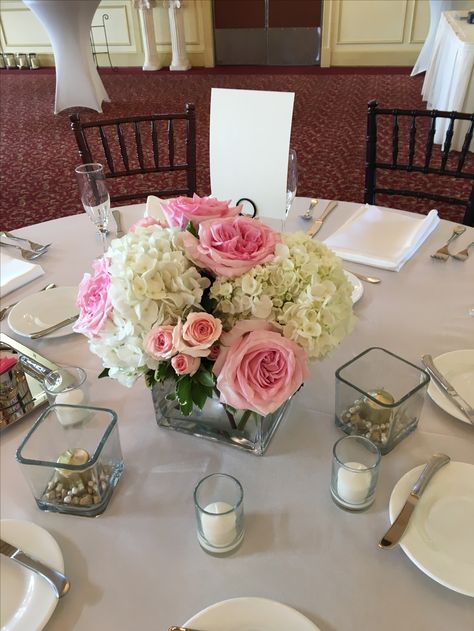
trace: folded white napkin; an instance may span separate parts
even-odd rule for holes
[[[416,251],[436,227],[440,221],[437,210],[431,210],[427,216],[401,213],[387,209],[379,208],[375,206],[364,205],[324,242],[331,249],[342,259],[398,272],[404,264]]]
[[[166,201],[152,195],[149,195],[146,202],[145,217],[151,217],[160,221],[164,222],[165,225],[169,225],[163,212],[161,204]]]
[[[40,265],[32,263],[28,261],[17,259],[9,255],[2,250],[0,253],[0,294],[2,297],[24,285],[34,280],[45,273]]]

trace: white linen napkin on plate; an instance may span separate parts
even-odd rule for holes
[[[375,206],[364,205],[328,238],[323,242],[344,260],[351,261],[393,271],[399,271],[404,264],[417,250],[439,223],[438,211],[434,209],[429,212],[427,216],[401,213],[387,209],[379,208]]]
[[[159,198],[157,196],[149,195],[147,198],[145,212],[144,216],[153,218],[163,222],[165,225],[169,225],[163,212],[161,204],[166,201]]]
[[[22,286],[34,280],[44,274],[44,271],[40,265],[32,263],[28,261],[17,259],[9,255],[2,250],[0,254],[1,265],[0,278],[0,294],[2,297],[8,294]]]

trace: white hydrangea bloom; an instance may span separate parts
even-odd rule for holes
[[[257,266],[242,276],[233,279],[217,278],[211,288],[211,297],[217,301],[216,315],[222,319],[226,329],[230,330],[238,320],[256,318],[266,319],[280,326],[284,335],[302,346],[311,358],[324,358],[352,330],[355,320],[352,311],[352,286],[345,276],[341,260],[323,244],[301,233],[282,234],[283,243],[277,245],[274,259],[267,264]]]
[[[194,308],[199,309],[203,291],[210,284],[208,279],[201,276],[197,269],[186,257],[175,241],[178,230],[153,225],[145,228],[141,227],[121,238],[113,241],[106,255],[110,260],[109,272],[111,277],[109,295],[113,309],[110,319],[97,337],[89,341],[90,350],[100,356],[105,367],[109,368],[109,376],[115,378],[124,385],[130,386],[147,370],[156,368],[159,362],[145,352],[143,346],[144,338],[153,326],[169,322],[176,322],[181,316]]]

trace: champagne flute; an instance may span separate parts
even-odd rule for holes
[[[288,163],[287,184],[286,209],[286,217],[287,217],[296,194],[298,182],[298,176],[297,155],[295,150],[291,149],[289,151]]]
[[[97,226],[101,240],[104,255],[108,247],[107,240],[107,229],[110,217],[110,197],[106,186],[104,170],[102,165],[97,163],[91,163],[78,166],[75,170],[76,175],[81,196],[81,200],[85,211],[93,223]]]

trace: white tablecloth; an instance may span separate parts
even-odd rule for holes
[[[436,109],[448,111],[458,111],[468,113],[474,112],[474,26],[460,19],[467,12],[457,11],[442,12],[437,33],[432,57],[428,67],[422,89],[423,99],[427,101],[427,109]],[[465,134],[468,129],[468,123],[456,121],[451,149],[461,151]],[[449,119],[437,119],[437,128],[434,143],[442,144],[450,122]],[[474,140],[470,147],[471,151],[474,147]]]
[[[102,112],[102,102],[110,100],[95,66],[93,59],[90,41],[90,31],[92,20],[101,0],[24,0],[24,2],[42,23],[49,36],[54,52],[56,71],[56,89],[54,113],[56,114],[68,108],[81,106]]]
[[[342,434],[334,424],[334,370],[369,346],[381,345],[418,364],[426,351],[433,355],[474,346],[474,320],[467,313],[473,305],[474,255],[467,262],[431,260],[429,254],[446,241],[455,225],[444,220],[398,274],[347,263],[347,268],[381,277],[379,286],[364,284],[364,295],[355,308],[359,321],[354,332],[327,361],[312,364],[311,379],[296,396],[289,415],[276,434],[266,455],[260,458],[196,438],[157,428],[150,395],[141,381],[129,391],[110,379],[97,380],[100,360],[89,352],[85,338],[78,335],[26,342],[49,359],[81,365],[88,371],[94,402],[117,410],[125,467],[124,474],[105,513],[96,520],[38,511],[14,453],[34,418],[23,420],[1,434],[1,517],[31,520],[49,530],[60,544],[72,586],[69,594],[61,600],[47,627],[48,631],[94,631],[166,630],[170,624],[180,624],[202,608],[224,599],[247,595],[267,597],[289,604],[313,620],[324,631],[448,631],[472,631],[473,600],[443,587],[416,568],[400,548],[381,552],[376,544],[388,526],[388,501],[395,483],[407,470],[426,461],[433,452],[442,451],[459,461],[474,463],[474,428],[447,415],[427,398],[418,429],[382,459],[375,504],[362,514],[345,513],[333,503],[329,491],[331,448]],[[218,471],[231,473],[243,483],[247,533],[240,549],[229,558],[214,558],[203,552],[197,542],[192,494],[194,486],[205,474]],[[95,228],[83,214],[28,227],[17,232],[40,242],[54,242],[48,253],[40,259],[47,276],[10,295],[12,300],[26,296],[52,280],[59,285],[76,285],[101,251]],[[318,236],[324,240],[360,205],[341,203],[328,218]],[[287,228],[308,227],[298,216],[310,200],[296,199]],[[124,226],[130,226],[143,212],[143,206],[123,208]],[[474,240],[474,229],[469,228],[453,245],[453,252]],[[5,320],[1,329],[11,335]]]

